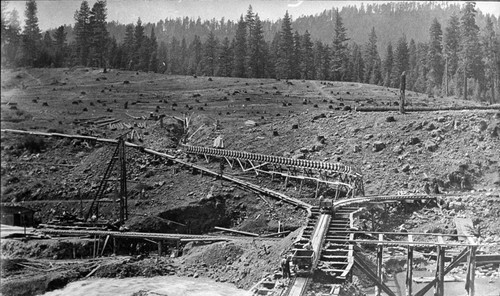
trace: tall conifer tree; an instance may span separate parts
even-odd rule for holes
[[[429,30],[430,36],[429,46],[428,59],[427,58],[429,72],[428,75],[428,92],[432,93],[433,88],[436,87],[440,88],[442,83],[442,79],[444,68],[443,60],[442,55],[442,32],[440,24],[435,17]]]
[[[291,19],[287,10],[283,19],[281,28],[279,42],[276,65],[276,74],[277,78],[289,79],[293,77],[292,68],[294,48],[294,42],[291,24]]]
[[[88,57],[90,50],[91,27],[90,26],[90,8],[88,2],[85,0],[80,4],[80,9],[76,11],[74,16],[75,22],[74,30],[76,41],[76,51],[77,63],[86,66],[88,61]]]
[[[243,18],[243,16],[241,16],[237,26],[235,38],[235,44],[234,53],[233,76],[238,77],[246,77],[247,48],[247,36],[246,23]]]
[[[336,9],[335,15],[335,24],[333,40],[332,47],[332,76],[333,80],[338,81],[343,80],[343,75],[346,70],[344,64],[343,64],[346,59],[347,55],[346,51],[347,45],[346,41],[348,41],[347,34],[347,30],[344,25],[341,17],[339,13],[338,9]]]
[[[26,1],[25,20],[25,24],[23,32],[23,52],[24,60],[26,64],[32,66],[36,64],[39,53],[39,46],[42,38],[40,30],[38,24],[37,9],[37,5],[34,0]]]

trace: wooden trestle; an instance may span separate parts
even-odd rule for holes
[[[374,239],[366,240],[353,239],[350,243],[377,245],[377,271],[372,271],[366,263],[365,258],[354,252],[355,266],[369,278],[373,281],[376,286],[376,295],[379,296],[383,292],[391,296],[396,296],[383,281],[382,264],[383,249],[387,246],[405,246],[407,250],[406,290],[406,296],[423,296],[434,286],[434,296],[444,296],[444,276],[461,263],[467,260],[467,274],[465,288],[470,296],[474,296],[474,285],[476,261],[475,255],[478,246],[472,237],[468,236],[468,242],[460,243],[449,243],[444,241],[444,237],[455,237],[460,235],[433,234],[411,233],[389,233],[393,235],[407,236],[407,241],[392,241],[384,238],[385,233],[378,233],[378,240]],[[434,279],[416,293],[413,293],[412,281],[413,279],[413,250],[415,246],[431,246],[436,247],[436,271]],[[446,249],[452,247],[464,247],[460,254],[458,255],[445,267],[445,257]],[[437,241],[417,241],[413,240],[418,236],[433,236],[437,237]],[[357,232],[367,234],[369,232]]]
[[[227,162],[232,169],[238,165],[244,172],[248,171],[252,171],[256,174],[262,173],[269,174],[274,180],[274,176],[280,176],[284,178],[286,187],[291,178],[300,182],[299,191],[301,190],[305,181],[311,181],[316,183],[315,197],[317,197],[322,184],[328,187],[336,190],[337,194],[336,198],[340,198],[339,193],[344,192],[349,197],[364,195],[364,188],[362,175],[351,167],[337,163],[324,162],[301,159],[297,159],[232,150],[183,145],[184,152],[191,154],[203,155],[208,162],[209,157],[215,157]]]

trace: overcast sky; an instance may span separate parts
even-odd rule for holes
[[[245,14],[248,6],[252,5],[254,12],[259,14],[262,20],[275,20],[283,17],[287,9],[294,20],[303,15],[314,15],[332,7],[339,8],[350,5],[355,5],[359,6],[363,3],[375,3],[372,1],[312,1],[282,0],[262,0],[256,1],[244,0],[124,0],[107,0],[108,16],[108,21],[117,21],[124,24],[133,23],[140,17],[143,23],[152,22],[156,23],[159,19],[182,17],[200,18],[204,19],[221,18],[237,20],[241,14]],[[70,25],[74,24],[73,14],[80,6],[82,0],[37,0],[39,25],[42,30],[53,28],[66,24]],[[477,7],[484,13],[490,13],[500,18],[500,2],[477,2]],[[7,10],[17,9],[22,24],[24,20],[25,1],[8,1]],[[96,0],[89,0],[90,8]],[[378,1],[376,3],[388,2],[390,1]]]

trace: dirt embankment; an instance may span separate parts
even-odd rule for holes
[[[185,137],[189,144],[211,147],[215,136],[223,135],[228,149],[342,163],[355,167],[363,174],[367,194],[393,194],[399,191],[423,192],[425,183],[437,183],[441,192],[462,193],[461,197],[447,198],[440,209],[424,208],[405,214],[404,228],[422,231],[451,231],[453,217],[464,216],[475,217],[485,243],[498,245],[499,225],[496,219],[500,207],[497,189],[500,184],[500,113],[493,111],[407,113],[364,113],[349,111],[358,106],[380,106],[393,104],[397,99],[397,91],[383,87],[353,83],[294,81],[290,83],[268,79],[195,78],[111,70],[107,75],[94,69],[75,68],[71,69],[36,69],[2,72],[2,128],[11,128],[92,135],[113,138],[129,130],[94,123],[105,118],[114,118],[130,125],[144,136],[141,143],[146,147],[172,153],[181,137]],[[136,150],[127,150],[128,163],[130,227],[137,230],[203,233],[215,226],[224,226],[257,233],[276,231],[279,225],[293,231],[306,221],[305,212],[265,197],[258,196],[211,177],[203,176],[167,161],[146,155]],[[44,222],[65,211],[79,216],[81,198],[84,214],[93,196],[113,151],[111,146],[88,142],[32,137],[20,137],[2,133],[1,150],[1,201],[22,203],[37,210],[37,218]],[[118,276],[176,274],[209,277],[248,288],[265,273],[276,271],[280,255],[291,245],[292,236],[279,242],[259,241],[241,241],[200,246],[186,246],[183,258],[161,263],[158,270],[149,260],[111,262],[95,272],[95,276]],[[291,180],[286,188],[278,177],[274,180],[226,167],[226,173],[313,203],[317,185],[304,186],[303,191]],[[8,251],[25,258],[42,256],[66,258],[68,246],[61,245],[43,248],[16,245]],[[428,98],[422,94],[408,92],[409,101],[416,106],[473,105],[477,103],[449,98]],[[116,211],[109,205],[103,207],[101,218],[116,219]],[[206,163],[195,157],[183,157],[217,171],[219,162]],[[18,284],[30,277],[46,288],[47,278],[41,279],[23,269],[28,277],[19,279]],[[190,118],[190,129],[184,130],[172,116]],[[165,125],[150,119],[152,111],[154,116],[165,115]],[[111,200],[115,195],[115,183],[104,192]],[[397,225],[393,223],[380,230],[392,231]],[[77,278],[90,272],[86,270],[68,278]],[[319,188],[319,194],[325,194],[324,188]]]

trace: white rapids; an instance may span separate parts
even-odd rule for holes
[[[62,289],[56,290],[42,294],[45,296],[64,296],[68,295],[77,296],[131,296],[135,293],[141,296],[241,296],[251,296],[250,292],[245,290],[239,289],[232,284],[216,282],[212,280],[203,278],[194,278],[171,276],[150,277],[152,278],[136,277],[119,279],[97,278],[79,281],[71,283]]]

